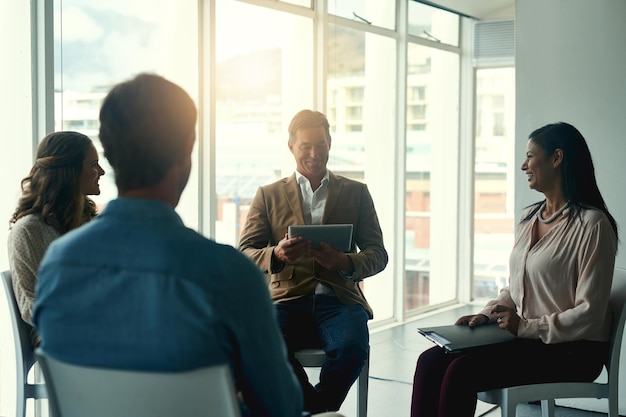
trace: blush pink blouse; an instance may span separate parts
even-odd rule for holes
[[[540,339],[545,343],[555,343],[578,340],[606,341],[610,338],[611,320],[608,306],[617,246],[617,238],[606,215],[598,209],[582,209],[579,215],[574,215],[574,210],[567,209],[564,216],[531,248],[533,230],[537,221],[537,215],[526,221],[522,220],[518,226],[515,244],[510,256],[510,273],[509,286],[502,289],[497,298],[489,302],[481,312],[489,317],[492,322],[496,318],[489,313],[494,305],[499,304],[514,308],[521,319],[518,330],[518,337]],[[521,218],[528,216],[528,210]]]

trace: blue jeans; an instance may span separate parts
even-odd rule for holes
[[[289,360],[303,388],[305,410],[315,413],[326,411],[335,411],[339,409],[353,383],[357,379],[369,353],[369,333],[367,325],[368,314],[360,304],[348,305],[341,303],[337,297],[322,295],[311,295],[292,300],[275,303],[278,322],[285,340],[288,351]],[[304,348],[322,348],[326,354],[326,359],[321,369],[319,382],[314,386],[309,382],[307,374],[294,356],[294,352]]]

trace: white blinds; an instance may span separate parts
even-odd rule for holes
[[[515,47],[514,20],[502,20],[500,21],[476,21],[474,29],[474,60],[477,65],[488,63],[490,64],[499,63],[505,65],[514,65]]]

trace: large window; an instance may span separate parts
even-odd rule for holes
[[[405,227],[405,282],[404,307],[406,312],[417,311],[423,308],[455,300],[457,284],[455,245],[457,238],[456,218],[457,214],[458,184],[457,179],[459,128],[459,54],[410,43],[408,48],[407,100],[406,123],[406,163],[405,182],[406,186]]]
[[[394,142],[396,133],[394,123],[396,88],[395,39],[335,25],[330,25],[328,58],[327,105],[333,138],[329,168],[337,174],[366,183],[372,195],[382,229],[386,247],[392,260],[394,251],[393,242],[394,231],[393,224],[394,192],[389,185],[394,183]],[[362,290],[375,312],[375,320],[391,319],[394,315],[394,302],[393,261],[390,261],[386,269],[374,278],[364,280],[361,284]]]
[[[216,240],[236,246],[251,200],[258,187],[293,173],[294,162],[287,148],[287,126],[293,114],[306,107],[327,113],[334,138],[329,168],[337,173],[367,183],[374,199],[390,257],[389,265],[381,274],[363,282],[363,290],[376,312],[376,320],[391,320],[400,312],[418,312],[425,308],[456,299],[456,264],[449,254],[450,242],[456,241],[456,203],[458,188],[456,172],[458,153],[448,151],[457,148],[459,137],[459,16],[409,1],[406,25],[410,39],[406,46],[406,68],[398,67],[403,39],[398,35],[395,8],[370,0],[363,0],[352,4],[331,0],[327,4],[328,17],[325,28],[316,18],[320,15],[305,1],[261,5],[257,2],[218,0],[214,2],[160,2],[157,7],[146,0],[125,2],[64,0],[55,7],[55,54],[56,128],[80,130],[97,141],[99,104],[111,85],[140,71],[153,71],[175,80],[199,100],[199,45],[206,45],[202,64],[215,63],[203,75],[210,74],[215,78],[204,99],[202,119],[205,124],[198,142],[206,145],[194,167],[205,166],[200,176],[195,170],[178,209],[187,224],[206,233],[210,231]],[[98,203],[103,207],[115,194],[112,171],[107,169]],[[404,102],[406,125],[397,126],[397,107]],[[398,92],[398,73],[406,76],[406,97]],[[406,160],[404,172],[394,170],[398,157]],[[197,19],[198,10],[210,10],[209,19]],[[398,206],[405,209],[403,221],[397,221]],[[405,239],[396,239],[398,228],[403,226]],[[202,183],[208,180],[214,181],[214,189]],[[399,301],[397,288],[404,288]],[[202,31],[196,22],[206,25]]]
[[[107,92],[114,84],[128,79],[141,72],[155,72],[181,85],[197,102],[198,92],[198,46],[197,5],[193,2],[174,2],[163,0],[94,0],[87,2],[79,0],[59,0],[54,3],[55,130],[74,130],[88,135],[101,153],[101,163],[106,173],[101,179],[101,195],[93,197],[101,210],[116,194],[113,173],[102,153],[98,137],[99,124],[98,119],[100,105]],[[197,158],[190,180],[177,209],[189,227],[197,226]]]
[[[457,260],[455,248],[458,231],[457,227],[459,188],[457,172],[459,140],[460,60],[459,48],[460,20],[457,15],[409,0],[407,25],[410,42],[407,47],[405,157],[404,188],[404,260],[403,311],[408,314],[414,314],[457,299]]]
[[[513,245],[515,223],[513,193],[514,172],[520,166],[513,160],[514,150],[514,68],[482,68],[476,71],[476,124],[474,179],[474,274],[473,298],[494,298],[500,289],[508,284],[508,258]]]
[[[287,146],[287,125],[294,114],[305,107],[327,113],[334,138],[328,167],[337,173],[366,183],[373,197],[390,259],[385,271],[364,281],[361,287],[376,312],[374,323],[397,320],[457,300],[459,222],[460,176],[477,175],[476,219],[476,286],[487,287],[494,267],[482,264],[492,246],[499,248],[510,233],[494,229],[501,216],[511,216],[509,182],[478,176],[485,163],[502,164],[509,149],[504,145],[513,131],[509,115],[510,91],[494,87],[477,100],[476,173],[458,171],[465,156],[459,146],[465,133],[460,130],[461,75],[462,61],[460,16],[411,1],[382,2],[374,0],[312,2],[308,0],[271,1],[255,0],[202,0],[183,2],[136,0],[56,0],[54,4],[54,99],[55,129],[74,129],[90,135],[98,148],[98,112],[102,100],[112,85],[144,71],[156,72],[182,85],[197,102],[200,112],[199,134],[192,175],[177,209],[187,225],[223,243],[236,246],[251,200],[258,187],[294,173],[295,164]],[[116,195],[113,173],[101,157],[107,174],[101,179],[102,195],[96,199],[101,208]],[[480,86],[505,75],[479,72],[476,78]],[[397,9],[406,11],[403,21],[397,21]]]
[[[249,205],[258,187],[293,173],[295,166],[287,145],[287,127],[292,116],[300,110],[313,107],[314,84],[313,79],[313,19],[230,0],[217,0],[216,5],[216,130],[216,191],[217,195],[216,240],[237,246],[241,228],[245,221]]]

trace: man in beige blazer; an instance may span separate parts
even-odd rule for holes
[[[365,184],[333,174],[326,169],[331,143],[328,120],[322,113],[302,109],[290,122],[288,146],[296,161],[296,172],[289,177],[259,188],[252,202],[240,240],[239,249],[252,259],[269,277],[269,289],[275,304],[278,321],[288,349],[289,359],[302,384],[306,410],[311,412],[332,411],[338,410],[359,373],[369,353],[369,336],[367,322],[374,315],[359,286],[360,281],[383,270],[388,262],[388,256],[383,244],[382,234],[372,198]],[[311,248],[311,242],[301,237],[288,238],[288,225],[349,223],[353,225],[353,235],[350,253],[344,253],[324,243],[317,249]],[[321,370],[319,383],[314,386],[310,383],[304,369],[294,357],[294,351],[309,347],[323,348],[328,358]]]

